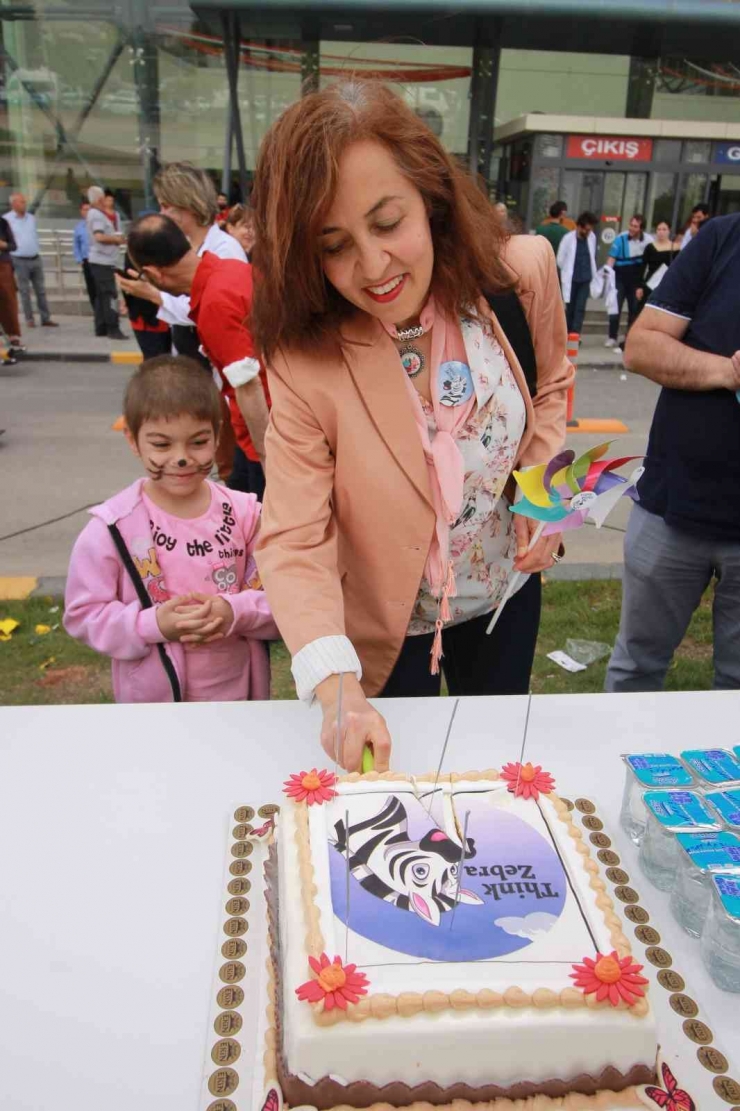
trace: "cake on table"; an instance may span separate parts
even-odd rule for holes
[[[639,1106],[634,1087],[654,1081],[658,1040],[646,988],[595,862],[548,775],[532,765],[508,765],[499,771],[420,777],[389,773],[345,776],[313,771],[292,777],[265,870],[270,930],[269,997],[265,1081],[276,1084],[288,1108],[378,1108],[501,1106],[519,1100],[536,1107],[606,1108]]]

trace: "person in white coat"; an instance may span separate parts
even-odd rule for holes
[[[566,234],[561,241],[557,255],[557,263],[560,271],[562,293],[566,308],[566,317],[568,332],[581,334],[590,287],[597,275],[596,258],[596,238],[594,231],[598,219],[593,213],[585,211],[577,218],[575,230]]]

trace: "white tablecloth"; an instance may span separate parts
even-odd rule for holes
[[[202,1079],[215,954],[223,915],[222,876],[230,818],[236,805],[281,801],[281,783],[291,772],[326,763],[317,747],[319,716],[296,703],[0,708],[0,1107],[5,1111],[186,1111],[197,1108]],[[593,797],[640,895],[733,1064],[739,1069],[738,997],[717,991],[705,975],[696,946],[671,920],[666,899],[640,875],[634,851],[617,826],[624,775],[619,753],[739,743],[740,692],[659,694],[655,695],[538,696],[532,700],[525,756],[553,772],[562,795]],[[444,761],[447,771],[495,767],[520,757],[528,701],[524,698],[462,699]],[[405,699],[382,702],[395,742],[393,767],[417,773],[436,769],[454,701]]]

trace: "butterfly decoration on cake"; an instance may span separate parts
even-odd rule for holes
[[[284,1105],[281,1090],[276,1084],[270,1084],[266,1090],[259,1105],[259,1111],[283,1111]]]
[[[457,904],[482,905],[483,901],[478,895],[461,887],[459,881],[459,869],[462,859],[471,859],[476,853],[474,838],[466,838],[465,850],[442,830],[434,826],[417,841],[411,840],[408,833],[408,821],[406,808],[397,796],[388,796],[378,814],[347,827],[344,820],[336,821],[331,842],[335,850],[348,859],[349,869],[364,890],[384,901],[411,912],[430,925],[438,926],[443,913],[453,909]]]
[[[614,473],[618,468],[643,457],[632,456],[609,459],[603,459],[611,444],[610,440],[590,449],[576,459],[574,451],[567,449],[555,455],[548,463],[533,467],[526,471],[514,471],[513,475],[523,495],[522,499],[509,509],[513,512],[545,523],[541,535],[548,535],[579,528],[590,518],[599,528],[620,499],[626,495],[637,501],[636,484],[644,469],[638,466],[627,479]]]
[[[263,825],[256,829],[251,829],[248,834],[246,839],[249,841],[262,841],[268,838],[275,827],[275,821],[274,816],[270,816]]]
[[[645,1085],[637,1088],[638,1095],[643,1103],[648,1107],[658,1107],[670,1111],[696,1111],[695,1102],[687,1092],[679,1087],[676,1078],[665,1061],[660,1061],[660,1070],[664,1087],[653,1085]]]

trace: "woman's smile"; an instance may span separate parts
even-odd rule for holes
[[[401,293],[406,283],[408,276],[407,274],[402,274],[379,286],[366,286],[365,291],[371,298],[379,303],[388,303],[396,300]]]

